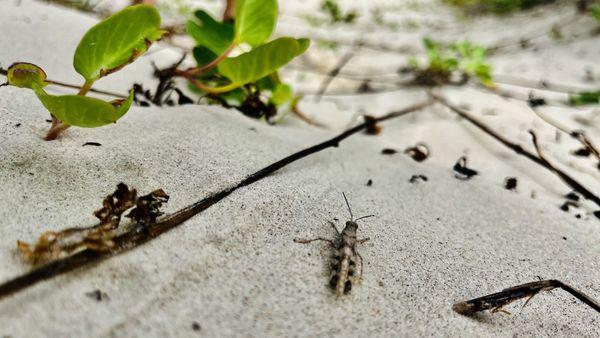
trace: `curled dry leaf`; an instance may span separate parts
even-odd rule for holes
[[[147,224],[154,223],[158,217],[163,214],[160,210],[161,204],[168,202],[169,196],[161,189],[159,189],[154,191],[147,195],[141,197],[137,199],[136,206],[126,217],[130,218],[139,223],[143,224]]]
[[[103,206],[101,209],[94,211],[94,216],[100,220],[100,226],[108,230],[117,228],[120,222],[121,216],[124,212],[135,205],[137,201],[137,191],[134,189],[130,190],[126,184],[120,183],[114,193],[105,197],[103,201]]]
[[[430,153],[430,151],[427,145],[423,143],[417,143],[415,146],[405,149],[404,153],[407,154],[417,162],[421,162],[425,160],[429,157]]]
[[[114,247],[113,239],[116,235],[122,216],[127,210],[131,209],[130,213],[126,216],[141,224],[151,224],[162,214],[160,207],[169,200],[169,196],[161,189],[156,190],[145,196],[137,197],[137,191],[129,188],[125,183],[119,183],[114,193],[105,197],[103,201],[103,207],[94,212],[94,216],[98,218],[100,223],[94,226],[85,228],[69,228],[58,232],[48,231],[42,234],[34,245],[19,241],[17,242],[18,248],[28,262],[38,264],[51,261],[63,256],[67,256],[81,250],[108,251]]]
[[[17,241],[18,248],[28,262],[35,265],[53,260],[62,256],[66,256],[80,250],[87,249],[98,251],[109,251],[114,245],[112,240],[114,234],[100,227],[94,227],[92,228],[70,228],[58,232],[48,231],[42,234],[34,245],[29,244],[21,241]]]
[[[478,174],[479,173],[475,170],[471,169],[467,167],[467,158],[463,155],[456,163],[452,169],[456,172],[455,177],[462,180],[468,180],[472,178],[474,176]]]

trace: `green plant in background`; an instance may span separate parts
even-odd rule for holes
[[[463,7],[470,12],[476,12],[483,13],[490,12],[498,14],[504,14],[518,10],[525,10],[536,6],[555,2],[555,0],[442,0],[446,3],[455,6]]]
[[[321,2],[321,9],[327,14],[331,23],[344,23],[349,24],[354,22],[358,15],[355,11],[350,11],[346,13],[343,13],[338,4],[335,0],[325,0]]]
[[[278,70],[305,51],[309,46],[309,40],[284,37],[269,41],[277,21],[278,9],[276,0],[238,0],[236,3],[234,24],[217,21],[202,9],[195,12],[195,19],[187,23],[188,34],[195,39],[197,45],[192,52],[198,66],[176,73],[189,80],[194,90],[205,95],[211,102],[237,108],[245,114],[257,118],[264,118],[271,123],[279,112],[285,113],[285,108],[294,109],[299,98],[293,95],[291,87],[280,80]],[[233,50],[247,50],[245,52],[233,57],[228,56]]]
[[[126,99],[109,102],[85,96],[91,88],[94,82],[101,78],[119,70],[133,61],[147,50],[152,43],[160,38],[164,32],[160,30],[160,16],[154,7],[143,5],[135,5],[127,8],[109,17],[92,27],[84,36],[77,47],[74,56],[73,65],[75,69],[86,80],[77,95],[50,95],[43,89],[47,84],[45,71],[33,64],[20,62],[14,64],[8,69],[7,84],[33,90],[37,97],[52,116],[52,126],[46,137],[47,141],[54,139],[64,130],[71,126],[92,128],[114,123],[126,113],[130,107],[133,100],[133,91]]]
[[[576,106],[587,105],[591,105],[600,104],[600,91],[588,91],[575,94],[571,94],[569,97],[569,104]]]
[[[483,46],[474,45],[467,41],[455,43],[445,49],[438,43],[428,38],[424,38],[423,41],[427,54],[427,64],[422,66],[416,58],[409,59],[409,71],[415,74],[415,84],[422,85],[432,85],[459,84],[465,82],[470,78],[475,78],[484,85],[490,87],[494,86],[491,73],[491,66],[486,62],[485,57],[486,50]],[[453,80],[454,76],[459,74],[460,78],[458,82]]]
[[[594,4],[589,10],[590,15],[594,18],[600,23],[600,4]]]

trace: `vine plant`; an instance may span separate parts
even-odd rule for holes
[[[483,85],[489,87],[494,87],[491,71],[491,67],[486,61],[486,49],[481,46],[473,44],[467,41],[457,42],[445,48],[438,43],[428,38],[424,38],[423,43],[427,52],[427,64],[423,65],[415,58],[409,59],[409,67],[405,70],[414,76],[413,83],[417,85],[434,86],[449,84],[459,85],[465,83],[471,78],[475,78]]]
[[[192,89],[208,98],[210,102],[222,104],[227,107],[234,107],[250,117],[263,118],[272,123],[278,114],[295,109],[299,97],[294,95],[291,87],[280,79],[278,70],[305,51],[309,46],[309,40],[283,37],[269,41],[277,23],[278,9],[277,0],[236,0],[234,22],[219,22],[202,9],[195,12],[195,19],[188,22],[186,26],[188,34],[195,39],[197,45],[192,52],[198,66],[183,70],[173,69],[173,76],[184,77],[190,82]],[[229,54],[245,51],[232,58]]]
[[[133,101],[133,92],[130,92],[127,98],[108,102],[99,99],[86,96],[95,81],[121,69],[133,61],[147,50],[151,44],[161,38],[164,32],[160,28],[161,19],[159,14],[154,7],[146,5],[135,5],[127,8],[109,17],[92,27],[84,36],[77,47],[74,56],[73,65],[75,69],[85,80],[77,95],[50,95],[43,89],[47,84],[45,71],[40,67],[30,63],[18,62],[9,67],[7,74],[7,85],[31,89],[52,116],[52,125],[46,136],[46,140],[56,139],[60,133],[71,126],[91,128],[114,123],[128,111]]]

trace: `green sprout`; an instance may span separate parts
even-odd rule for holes
[[[188,34],[198,43],[192,52],[198,66],[178,73],[190,81],[193,90],[206,96],[209,102],[236,108],[245,114],[257,118],[264,118],[269,122],[274,122],[279,110],[284,113],[290,109],[294,109],[299,98],[294,95],[290,86],[281,81],[278,70],[306,51],[309,46],[309,40],[284,37],[269,41],[277,22],[278,8],[276,0],[238,0],[236,3],[234,24],[218,21],[203,10],[196,11],[194,20],[189,21],[186,26]],[[236,49],[242,49],[247,51],[233,57],[228,55]]]
[[[595,105],[600,104],[600,91],[587,91],[574,94],[569,95],[569,104],[574,106],[591,105]]]
[[[51,128],[46,136],[47,141],[57,138],[61,132],[71,126],[90,128],[98,127],[114,123],[128,111],[133,100],[133,92],[124,100],[108,102],[95,98],[85,96],[97,80],[121,69],[145,52],[153,42],[159,40],[163,33],[160,29],[160,15],[152,6],[142,5],[135,5],[127,8],[109,17],[92,27],[84,36],[77,47],[74,56],[73,65],[76,71],[83,76],[85,81],[77,95],[50,95],[43,89],[47,84],[45,71],[37,66],[29,63],[18,62],[9,67],[7,77],[9,85],[33,90],[38,98],[47,110],[51,113],[53,122]]]
[[[409,61],[410,70],[416,75],[415,82],[422,85],[441,85],[454,83],[452,79],[455,74],[460,75],[461,79],[459,83],[465,82],[469,78],[475,78],[482,84],[489,87],[494,87],[491,72],[491,66],[486,62],[485,57],[486,50],[483,46],[474,45],[467,41],[455,43],[447,48],[443,48],[440,44],[428,38],[424,38],[423,43],[427,52],[427,65],[421,66],[419,62],[416,58],[411,58]]]
[[[329,16],[331,23],[343,23],[350,24],[354,22],[358,15],[355,11],[350,11],[346,13],[342,13],[342,11],[339,6],[335,0],[324,0],[321,4],[321,9],[326,12]]]

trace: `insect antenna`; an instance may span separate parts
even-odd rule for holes
[[[353,215],[348,201],[344,192],[342,192],[344,198],[348,208],[350,214],[351,220],[351,221],[355,221],[353,219]]]
[[[371,217],[375,217],[375,215],[366,215],[368,216],[364,216],[360,217],[354,221],[359,221],[359,220]]]

